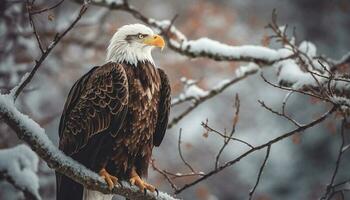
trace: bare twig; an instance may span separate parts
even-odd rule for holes
[[[174,182],[172,180],[167,173],[160,169],[156,166],[155,161],[153,158],[151,161],[151,164],[154,170],[161,174],[169,183],[175,192],[178,189]]]
[[[261,76],[264,81],[270,85],[276,88],[277,88],[288,91],[293,92],[299,93],[304,95],[309,96],[322,100],[326,102],[332,102],[327,98],[308,92],[305,92],[308,90],[306,89],[305,89],[306,91],[305,91],[301,89],[295,89],[275,84],[269,81],[264,77],[263,73],[261,73]]]
[[[42,50],[42,54],[40,58],[39,59],[35,61],[35,64],[32,70],[29,74],[20,84],[16,89],[14,95],[14,99],[16,100],[19,95],[26,86],[32,79],[34,76],[36,72],[42,64],[43,62],[50,53],[52,50],[59,42],[75,25],[81,18],[88,8],[89,4],[89,1],[86,1],[81,7],[77,17],[75,19],[61,34],[57,33],[50,45],[44,50]],[[40,40],[38,40],[39,45],[40,44]],[[30,13],[30,9],[28,12]],[[33,34],[37,35],[36,33]],[[33,28],[34,30],[34,25]]]
[[[282,114],[286,115],[286,111],[284,110],[286,110],[286,106],[289,99],[292,95],[292,94],[295,92],[292,91],[288,92],[283,100],[282,105]]]
[[[320,123],[328,117],[332,113],[336,110],[336,107],[334,106],[320,117],[305,125],[297,128],[280,136],[273,139],[265,143],[258,146],[255,146],[254,148],[247,151],[236,158],[218,167],[218,168],[207,173],[202,177],[190,183],[185,184],[182,188],[178,189],[175,193],[176,194],[180,193],[185,190],[212,176],[212,175],[216,174],[220,172],[224,169],[233,165],[242,159],[251,154],[255,152],[268,146],[271,146],[276,143],[295,134],[305,130],[316,125]]]
[[[184,164],[194,173],[196,173],[196,172],[192,166],[184,159],[181,148],[181,143],[182,129],[180,128],[179,132],[178,145],[178,149],[179,155]]]
[[[236,94],[235,101],[235,107],[236,111],[233,118],[232,127],[230,134],[227,139],[225,136],[224,138],[224,143],[220,149],[216,157],[215,162],[215,169],[217,169],[219,165],[219,163],[220,157],[225,148],[228,144],[234,133],[235,133],[236,127],[238,120],[239,116],[240,100],[238,94]]]
[[[282,106],[282,112],[279,112],[274,110],[266,105],[263,101],[259,100],[258,101],[262,107],[273,113],[286,119],[292,123],[296,126],[298,127],[303,126],[295,120],[288,116],[284,113],[283,112],[283,111],[284,110]]]
[[[241,75],[240,75],[231,79],[223,84],[219,85],[219,87],[214,88],[208,91],[207,90],[207,95],[194,100],[193,101],[192,105],[190,106],[184,111],[179,115],[173,118],[168,125],[168,127],[169,129],[173,127],[175,125],[189,113],[201,104],[207,100],[213,97],[222,92],[227,88],[232,85],[242,80],[251,75],[255,74],[260,69],[252,69]]]
[[[344,117],[341,124],[341,135],[340,133],[341,139],[341,143],[339,149],[337,158],[335,163],[335,167],[331,177],[330,183],[327,185],[326,190],[324,195],[320,198],[321,200],[330,199],[330,195],[331,197],[333,192],[334,194],[334,188],[335,190],[334,184],[335,178],[336,178],[342,157],[343,153],[344,153],[343,149],[345,144],[345,126],[347,122],[346,117]]]
[[[33,30],[33,34],[34,34],[38,44],[40,50],[43,55],[45,52],[40,38],[39,33],[38,33],[33,19],[33,15],[31,9],[32,9],[34,5],[34,1],[31,1],[27,0],[26,7],[27,7],[27,11],[30,24]]]
[[[61,4],[65,1],[64,0],[60,0],[60,1],[53,5],[49,7],[39,10],[32,11],[31,14],[34,15],[46,12],[50,10],[52,10],[56,8]]]
[[[204,122],[206,123],[202,122],[201,124],[205,130],[206,129],[208,131],[215,133],[224,138],[229,140],[233,140],[241,143],[246,145],[247,146],[251,148],[254,148],[254,146],[245,141],[234,137],[230,137],[213,128],[208,125],[208,121]]]
[[[261,178],[262,174],[267,162],[268,158],[270,154],[271,145],[268,145],[267,148],[265,157],[263,162],[260,168],[257,179],[253,188],[249,193],[249,200],[252,200],[253,198],[254,193],[258,185]]]

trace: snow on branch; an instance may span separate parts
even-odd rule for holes
[[[39,180],[36,174],[38,167],[38,158],[36,154],[27,146],[22,144],[12,148],[0,150],[0,180],[5,179],[17,189],[23,192],[25,198],[31,200],[40,200],[41,198],[39,194]]]
[[[118,10],[130,13],[133,17],[158,30],[167,40],[169,48],[180,54],[193,58],[204,57],[219,61],[241,61],[254,63],[252,65],[263,67],[274,67],[278,69],[278,80],[280,85],[305,90],[315,90],[324,91],[326,86],[330,90],[335,91],[340,97],[344,94],[350,94],[349,80],[342,77],[335,77],[329,73],[335,65],[340,65],[348,63],[349,59],[349,55],[344,56],[340,61],[328,62],[324,62],[320,63],[319,56],[316,55],[316,46],[310,42],[303,42],[298,46],[295,45],[295,37],[288,38],[286,34],[288,25],[280,26],[277,23],[277,16],[275,11],[272,16],[272,22],[267,26],[275,33],[270,38],[275,38],[277,42],[281,42],[283,48],[275,49],[254,45],[249,45],[235,46],[226,44],[204,37],[194,40],[188,40],[186,36],[178,29],[173,25],[177,15],[171,20],[157,20],[146,16],[130,4],[128,0],[118,1],[118,3],[110,4],[105,1],[100,1],[94,0],[92,4],[108,8],[111,10]],[[181,114],[173,119],[169,124],[168,128],[170,128],[183,118],[201,103],[222,92],[229,86],[236,82],[245,78],[249,75],[254,74],[256,70],[241,78],[236,77],[231,80],[225,80],[218,89],[213,89],[210,91],[205,91],[195,85],[188,87],[185,85],[184,90],[179,97],[173,100],[173,106],[190,100],[193,104]],[[76,2],[81,2],[81,0],[73,0]]]
[[[187,40],[187,37],[173,25],[176,16],[171,20],[157,20],[147,17],[135,8],[126,0],[122,0],[114,2],[105,0],[95,0],[91,3],[98,6],[107,7],[112,10],[118,10],[125,11],[131,14],[136,18],[140,20],[144,23],[158,30],[168,40],[168,44],[171,49],[179,53],[193,58],[200,57],[205,57],[220,61],[236,61],[257,62],[263,64],[270,64],[287,58],[281,56],[276,50],[265,47],[251,45],[235,46],[228,45],[205,37],[194,40]],[[73,0],[81,4],[82,0]]]
[[[8,95],[0,94],[0,115],[6,124],[8,124],[16,133],[18,137],[28,143],[32,150],[40,156],[48,165],[50,167],[58,172],[67,176],[89,189],[99,191],[103,193],[116,194],[123,196],[129,199],[162,200],[170,200],[175,199],[170,196],[160,191],[158,195],[149,193],[145,194],[139,191],[137,187],[124,184],[121,186],[113,188],[113,190],[109,190],[107,185],[103,179],[95,173],[85,167],[64,154],[55,146],[52,143],[47,136],[43,128],[37,123],[26,115],[22,114],[15,106],[15,100],[23,90],[31,81],[37,71],[52,50],[61,40],[74,26],[81,18],[86,11],[91,1],[83,1],[78,15],[73,21],[62,33],[57,33],[49,46],[45,47],[42,44],[33,19],[32,16],[55,8],[61,3],[58,3],[53,6],[43,10],[38,13],[32,10],[34,2],[27,1],[29,20],[33,30],[33,33],[36,38],[41,54],[40,58],[35,61],[35,65],[30,73],[25,74],[19,84],[19,85],[12,89]],[[37,189],[35,194],[33,189],[29,190],[28,195],[33,194],[29,199],[40,199],[37,190],[38,186],[33,185],[33,187]],[[16,187],[20,177],[16,177],[16,181],[10,176],[6,176],[7,180],[11,182]],[[106,2],[116,5],[119,1],[106,0]],[[6,159],[0,166],[6,167],[5,164],[10,162]],[[23,189],[22,185],[19,184],[18,188]],[[24,188],[25,195],[27,190]]]
[[[27,142],[30,147],[48,164],[48,166],[61,173],[71,178],[81,184],[90,189],[99,191],[103,193],[111,193],[121,195],[127,198],[134,199],[157,200],[173,200],[174,198],[160,191],[159,195],[148,193],[145,195],[139,191],[137,187],[124,184],[121,186],[113,188],[113,191],[109,190],[107,185],[102,178],[95,173],[85,167],[64,154],[54,145],[47,136],[43,128],[38,124],[26,115],[25,115],[18,111],[14,104],[14,98],[10,95],[0,95],[0,113],[5,122],[14,130],[19,138]]]
[[[242,61],[250,61],[266,63],[272,63],[282,58],[278,51],[266,47],[250,45],[236,46],[231,46],[208,38],[204,37],[197,40],[184,41],[181,45],[181,49],[184,53],[193,57],[207,57],[215,59],[213,60]]]
[[[242,80],[251,75],[256,74],[259,70],[259,66],[253,62],[243,66],[239,67],[236,71],[234,77],[230,79],[226,79],[221,81],[215,86],[211,89],[206,91],[202,89],[198,86],[196,84],[193,80],[189,80],[185,78],[181,78],[184,84],[184,89],[182,93],[176,98],[172,99],[172,106],[173,106],[189,101],[192,103],[188,108],[179,115],[173,118],[168,125],[168,128],[170,128],[177,124],[184,117],[198,106],[207,100],[213,97],[222,92],[227,88],[232,85]]]

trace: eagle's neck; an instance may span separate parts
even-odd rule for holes
[[[157,69],[152,63],[148,62],[141,63],[139,62],[136,67],[134,66],[130,66],[132,64],[127,64],[123,66],[129,66],[131,67],[127,67],[123,68],[126,69],[128,76],[129,86],[130,86],[134,85],[135,87],[129,87],[129,92],[132,93],[134,92],[136,87],[137,92],[143,91],[147,96],[149,100],[151,100],[153,95],[157,92],[159,91],[161,82],[159,74]]]
[[[148,62],[154,64],[154,62],[151,53],[152,47],[148,46],[140,47],[138,46],[136,47],[124,40],[120,40],[116,41],[112,41],[108,47],[107,52],[107,56],[106,61],[108,62],[127,63],[137,67],[138,63],[142,63]]]

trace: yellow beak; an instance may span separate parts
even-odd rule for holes
[[[165,45],[165,41],[164,40],[161,36],[156,34],[157,35],[153,35],[145,37],[143,43],[149,45],[155,46],[160,48],[163,49]]]

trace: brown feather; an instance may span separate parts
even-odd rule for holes
[[[122,116],[123,110],[127,110],[128,96],[128,86],[126,74],[124,69],[121,65],[113,63],[108,63],[100,67],[95,68],[89,72],[79,80],[77,82],[68,96],[67,100],[60,124],[60,148],[66,153],[70,155],[78,151],[87,144],[87,142],[91,137],[112,127],[111,124],[111,120],[115,120],[120,121],[119,127],[121,127],[123,115]],[[110,84],[110,81],[104,81],[113,78],[112,93],[107,93],[107,84]],[[109,97],[114,99],[113,103],[114,107],[106,106],[110,104]],[[78,143],[74,140],[83,141]],[[74,88],[80,88],[78,90]]]
[[[103,167],[111,174],[123,179],[128,179],[132,168],[135,168],[137,173],[144,178],[147,174],[149,163],[152,153],[153,146],[159,146],[164,137],[168,121],[170,106],[170,88],[169,81],[165,73],[161,70],[154,67],[152,63],[146,62],[141,62],[136,66],[123,63],[119,64],[113,63],[109,63],[91,70],[76,82],[69,93],[61,119],[59,129],[60,141],[59,146],[64,152],[83,164],[87,167],[97,172]]]

